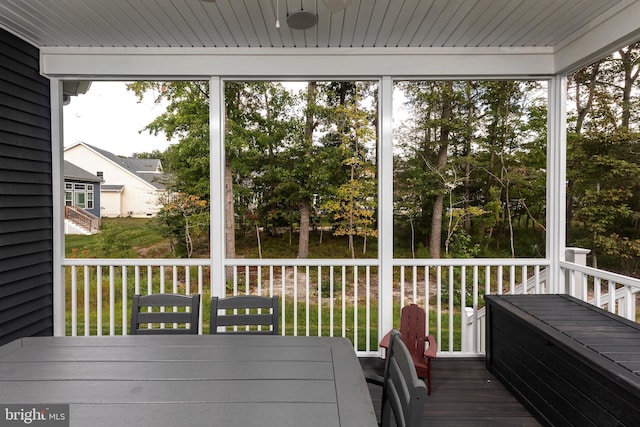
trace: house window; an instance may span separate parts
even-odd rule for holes
[[[85,209],[93,209],[94,205],[94,184],[74,183],[65,182],[65,206],[74,206]]]
[[[73,184],[71,183],[65,182],[65,206],[73,206]]]
[[[86,199],[87,205],[87,209],[93,209],[94,205],[94,196],[93,185],[91,184],[87,184],[87,201]]]

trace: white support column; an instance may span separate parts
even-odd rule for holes
[[[224,81],[219,77],[211,77],[209,82],[210,92],[210,109],[209,113],[210,125],[210,244],[211,270],[210,275],[212,296],[225,296],[225,290],[225,209],[224,174],[225,158],[224,135]]]
[[[567,146],[566,135],[566,104],[567,82],[566,76],[555,75],[549,82],[547,156],[547,176],[546,199],[547,215],[546,222],[547,226],[546,235],[546,256],[550,263],[548,275],[548,293],[565,293],[564,277],[561,273],[559,262],[565,259],[566,233],[566,150]]]
[[[64,207],[63,203],[64,197],[64,161],[63,138],[63,82],[55,78],[50,80],[51,129],[52,188],[53,228],[53,330],[54,336],[65,336],[65,296],[64,269],[62,262],[65,256],[64,247]]]
[[[392,129],[393,123],[392,119],[393,103],[393,81],[391,77],[383,76],[380,83],[379,107],[380,105],[379,118],[380,127],[378,163],[379,219],[379,227],[378,256],[380,272],[378,276],[379,288],[378,342],[386,332],[392,328],[393,322],[393,217],[393,150]]]

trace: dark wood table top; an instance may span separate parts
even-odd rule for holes
[[[354,426],[376,426],[376,418],[361,368],[350,342],[344,338],[261,336],[173,336],[94,337],[41,337],[20,339],[0,347],[0,402],[4,404],[69,404],[70,426],[266,426]]]
[[[540,322],[541,328],[546,329],[549,334],[554,334],[565,337],[564,342],[569,344],[577,350],[583,349],[586,356],[598,354],[637,376],[640,376],[640,324],[636,323],[565,294],[552,294],[548,295],[493,295],[485,297],[489,300],[507,302]]]

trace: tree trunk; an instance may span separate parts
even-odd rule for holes
[[[304,259],[308,258],[309,239],[310,225],[310,203],[308,199],[306,199],[301,202],[300,207],[299,241],[298,248],[298,259]]]
[[[256,221],[255,226],[255,227],[257,242],[259,259],[262,259],[261,242],[260,229],[258,224]]]
[[[429,246],[431,258],[436,259],[441,258],[441,233],[442,223],[443,201],[444,197],[442,194],[438,194],[435,199],[432,213],[431,230]]]
[[[449,125],[452,115],[452,98],[453,82],[447,80],[442,87],[442,113],[437,170],[438,174],[442,176],[446,166],[448,158],[448,148],[450,131]],[[441,241],[444,195],[441,190],[436,197],[434,202],[431,226],[431,232],[429,244],[429,250],[433,259],[439,259],[441,256]]]
[[[632,104],[631,96],[635,83],[638,78],[639,74],[638,60],[636,59],[634,54],[639,45],[637,43],[630,46],[626,49],[619,50],[622,62],[622,68],[624,75],[624,82],[622,90],[622,100],[621,104],[622,108],[621,119],[621,127],[628,131],[630,123]]]
[[[225,164],[225,246],[226,257],[230,259],[236,257],[235,244],[235,217],[234,208],[233,185],[233,175],[229,159],[226,159]],[[227,280],[231,280],[233,276],[233,267],[226,267],[225,272]]]
[[[300,224],[299,231],[298,254],[298,259],[304,259],[308,258],[311,208],[309,197],[303,197],[300,204]],[[305,144],[307,148],[307,156],[311,156],[311,151],[313,138],[314,120],[313,110],[311,106],[315,105],[317,82],[308,82],[307,91],[307,104],[305,126]]]

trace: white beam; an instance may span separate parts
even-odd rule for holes
[[[555,53],[556,61],[555,69],[557,74],[568,74],[580,69],[612,53],[618,49],[629,45],[640,40],[640,29],[638,25],[640,18],[640,2],[628,0],[621,3],[617,8],[602,16],[599,20],[594,22],[588,27],[582,29],[583,34],[565,45],[557,48]]]
[[[354,76],[361,78],[389,75],[398,78],[536,78],[554,75],[554,56],[551,48],[313,48],[306,49],[196,48],[41,48],[42,73],[49,76],[81,78],[89,79],[101,76],[111,78],[207,78],[212,75],[224,77],[285,79],[303,76],[307,79],[334,78]]]

